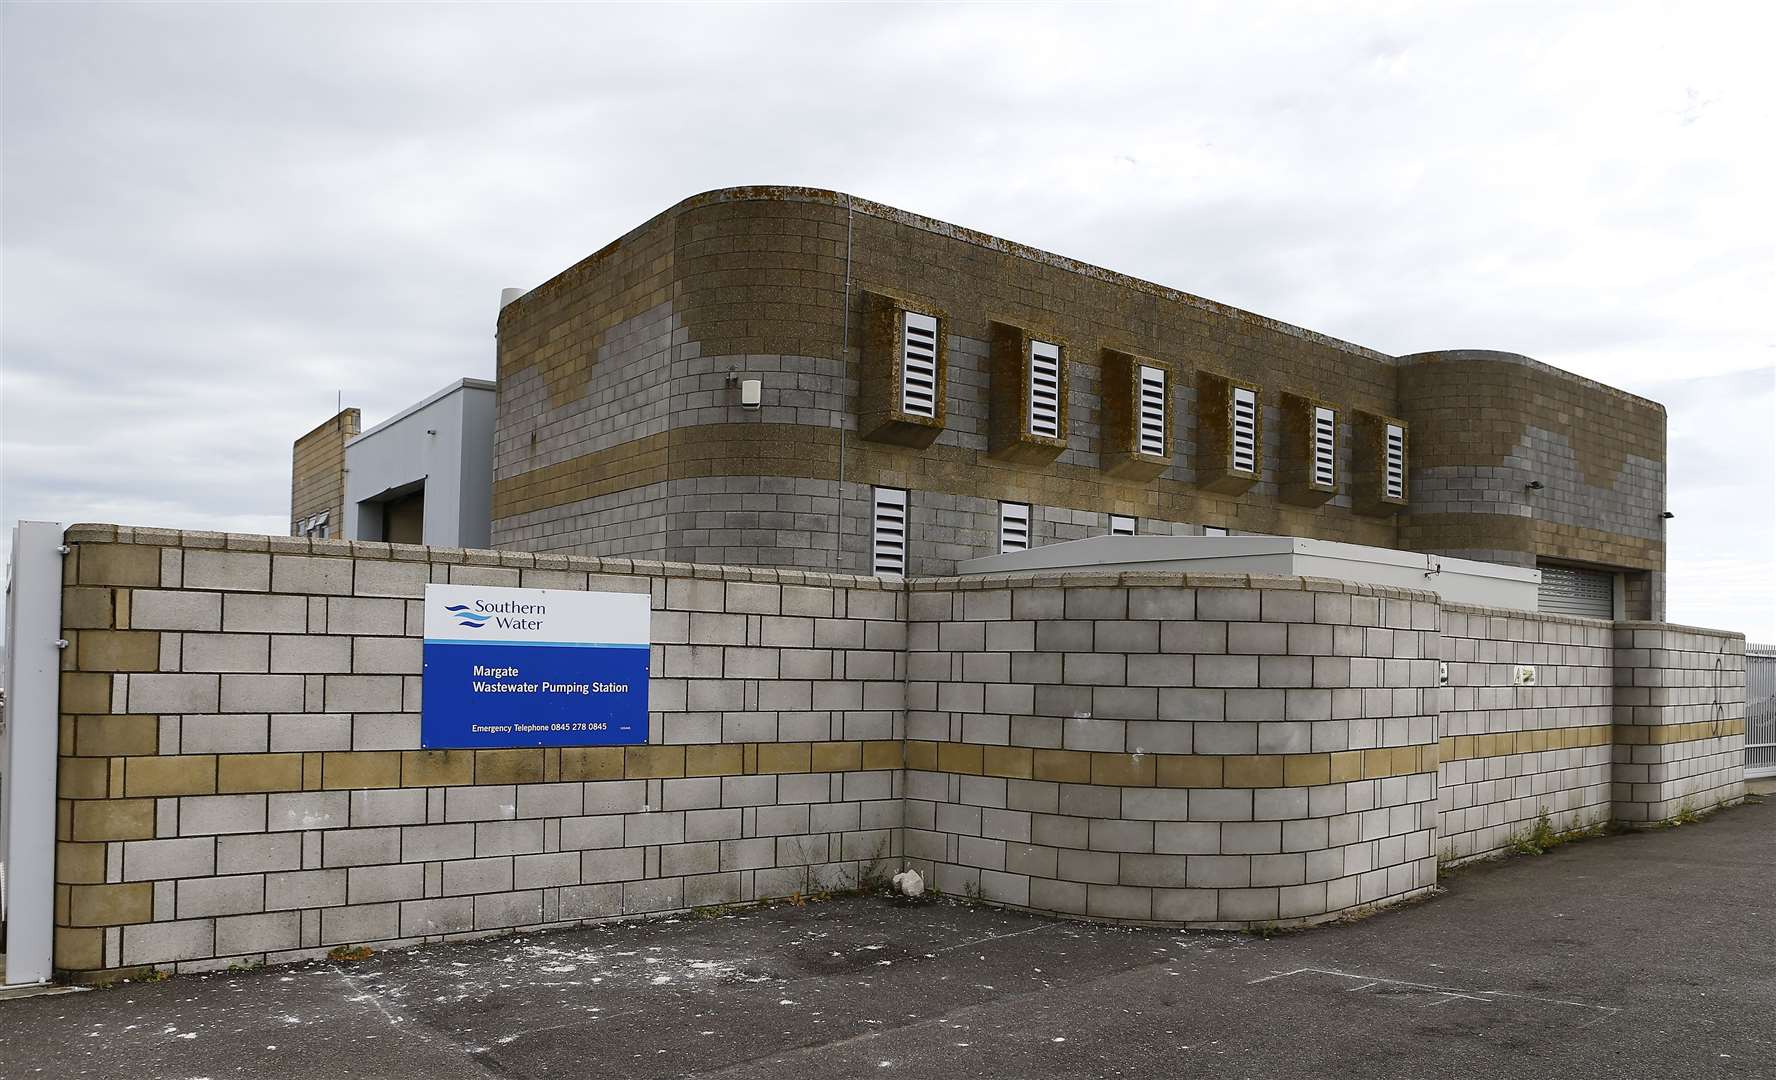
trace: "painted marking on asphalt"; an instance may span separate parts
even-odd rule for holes
[[[1590,1010],[1600,1014],[1584,1026],[1604,1020],[1619,1013],[1619,1008],[1572,1000],[1547,998],[1501,990],[1480,990],[1446,986],[1318,968],[1298,968],[1248,980],[1247,986],[1304,976],[1318,976],[1352,981],[1360,984],[1346,988],[1341,992],[1350,993],[1369,991],[1378,987],[1419,992],[1435,996],[1436,1000],[1423,1003],[1419,1007],[1434,1007],[1457,1001],[1468,1001],[1484,1004],[1492,1004],[1506,999]]]

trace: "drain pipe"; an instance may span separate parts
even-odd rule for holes
[[[839,416],[840,435],[836,491],[839,504],[836,517],[837,535],[835,539],[835,573],[842,572],[844,500],[846,469],[847,431],[850,413],[850,401],[847,397]],[[844,375],[849,373],[849,302],[852,284],[853,211],[851,195],[846,194],[847,222],[845,268],[843,287],[843,327],[839,359],[841,363],[841,387]]]

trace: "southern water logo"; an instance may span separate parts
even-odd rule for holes
[[[444,608],[460,627],[479,629],[491,621],[497,628],[508,630],[539,631],[543,628],[542,616],[546,614],[546,605],[516,601],[491,601],[476,599],[467,604],[448,605]]]
[[[471,610],[468,605],[449,605],[444,609],[451,613],[460,626],[478,629],[485,625],[491,615]]]

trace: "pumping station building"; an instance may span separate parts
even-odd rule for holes
[[[1660,405],[1514,354],[1463,350],[1393,356],[942,222],[819,189],[741,187],[689,198],[499,309],[497,380],[457,382],[368,433],[347,409],[296,442],[289,536],[246,536],[99,525],[22,526],[18,550],[56,572],[13,656],[44,671],[22,704],[53,717],[35,798],[54,831],[38,920],[42,970],[94,981],[155,966],[194,969],[752,901],[867,882],[910,865],[945,891],[1042,913],[1144,924],[1221,927],[1320,922],[1426,893],[1442,864],[1498,853],[1544,818],[1554,830],[1646,824],[1742,799],[1746,654],[1739,634],[1664,624],[1665,414]]]

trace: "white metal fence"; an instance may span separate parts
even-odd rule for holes
[[[1753,778],[1776,776],[1776,645],[1748,645],[1746,667],[1747,688],[1746,777]]]

